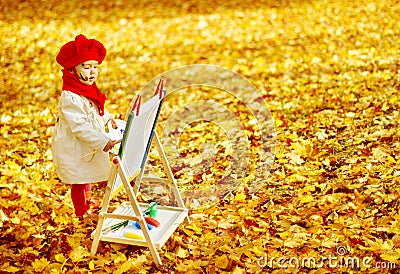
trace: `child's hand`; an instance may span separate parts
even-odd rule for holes
[[[114,147],[114,146],[122,141],[122,139],[120,140],[110,140],[104,148],[103,151],[106,152],[107,152]]]

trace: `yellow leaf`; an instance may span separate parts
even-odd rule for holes
[[[89,268],[90,270],[94,270],[95,267],[94,262],[92,259],[89,263]]]
[[[287,238],[289,239],[285,240],[284,245],[285,246],[292,248],[298,247],[302,244],[308,239],[306,234],[301,233],[297,233],[291,238]]]
[[[49,263],[46,258],[40,258],[42,259],[37,259],[33,262],[32,263],[32,267],[34,268],[35,272],[43,272],[43,271],[49,264]]]
[[[42,234],[34,234],[31,236],[37,239],[45,239],[48,237],[46,235]]]
[[[196,233],[194,231],[184,228],[182,229],[185,234],[190,237],[191,237]]]
[[[186,258],[188,255],[188,251],[179,246],[177,252],[176,251],[176,256],[180,258]]]
[[[0,220],[3,222],[10,220],[9,219],[3,211],[3,210],[0,209]]]
[[[141,255],[137,257],[132,261],[131,262],[132,266],[134,267],[138,267],[143,264],[147,262],[147,258],[146,255]]]
[[[255,245],[257,244],[253,242],[253,244],[255,244],[254,246],[249,249],[250,250],[255,254],[256,254],[257,257],[259,257],[265,254],[265,250],[262,246],[258,245]]]
[[[191,224],[187,226],[186,227],[186,228],[194,230],[196,233],[202,233],[202,228],[198,226],[194,223]]]
[[[380,256],[382,259],[388,261],[393,262],[397,262],[400,258],[400,254],[398,252],[394,251],[389,251],[385,253]]]
[[[321,244],[324,247],[331,248],[337,246],[337,240],[332,238],[327,238],[323,240]]]
[[[276,127],[279,127],[283,125],[283,121],[279,119],[275,119],[274,122]]]
[[[388,102],[384,102],[382,106],[382,110],[385,111],[387,111],[389,108],[388,104],[386,103]]]
[[[18,268],[14,266],[6,265],[9,263],[5,263],[7,264],[2,266],[2,270],[9,273],[13,273],[17,272],[21,270],[19,266]]]
[[[290,232],[286,231],[279,233],[280,238],[284,239],[288,238],[291,234]]]
[[[167,259],[171,260],[175,260],[175,254],[174,254],[170,252],[165,252],[164,255]]]
[[[377,147],[372,149],[372,155],[375,161],[376,160],[382,162],[384,162],[389,154],[388,155],[387,151],[379,147]]]
[[[20,124],[23,125],[27,125],[31,124],[31,119],[30,119],[27,117],[24,118],[20,120],[19,121]]]
[[[13,161],[11,160],[6,160],[5,163],[9,169],[16,172],[20,172],[21,168],[22,167]]]
[[[229,259],[227,255],[225,254],[223,254],[223,255],[216,258],[215,260],[215,264],[218,268],[222,269],[226,269],[228,267],[229,263]]]
[[[81,243],[81,241],[80,237],[73,235],[69,236],[68,235],[67,240],[68,244],[74,249],[80,247]]]
[[[313,192],[315,191],[315,187],[312,185],[308,185],[306,186],[302,189],[302,193]]]
[[[389,156],[388,154],[387,159],[389,165],[395,163],[396,163],[396,161],[390,154]],[[386,172],[386,174],[391,174],[388,172]]]
[[[297,154],[298,154],[304,157],[306,157],[311,156],[311,155],[313,151],[313,144],[309,141],[302,141],[300,142],[295,142],[291,143],[291,146],[294,150],[296,155]]]
[[[15,217],[11,219],[11,222],[14,224],[20,224],[21,222],[20,218],[16,216]]]
[[[237,267],[233,270],[232,274],[241,274],[245,273],[245,270],[242,269],[238,267]]]
[[[300,165],[304,163],[304,161],[301,157],[301,155],[293,153],[287,153],[286,155],[289,159],[290,157],[290,163],[296,165]]]
[[[306,195],[301,195],[299,196],[299,200],[303,203],[307,203],[313,201],[314,199],[312,195],[308,194]]]
[[[291,248],[294,248],[299,246],[303,243],[302,242],[300,239],[292,238],[290,239],[289,239],[284,242],[284,246]]]
[[[232,227],[234,224],[235,223],[231,220],[227,219],[223,219],[218,222],[218,227],[223,229],[227,229]]]
[[[118,252],[117,254],[113,255],[114,263],[118,263],[122,261],[126,261],[127,259],[124,253],[122,253]]]
[[[62,263],[64,263],[65,259],[66,260],[63,254],[61,253],[57,254],[55,256],[56,261]]]
[[[89,256],[89,252],[82,246],[78,246],[78,247],[74,249],[71,251],[69,256],[72,261],[75,262],[81,261],[84,258],[88,256]]]
[[[118,274],[127,273],[132,267],[132,261],[130,260],[126,260],[122,265],[118,267],[118,269],[113,273]]]
[[[245,201],[246,197],[246,194],[242,192],[238,193],[237,193],[234,199],[236,201]]]

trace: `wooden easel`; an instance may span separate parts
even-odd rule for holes
[[[159,83],[155,96],[150,100],[154,107],[158,108],[153,123],[147,142],[142,159],[132,166],[132,162],[125,156],[129,142],[130,125],[139,114],[141,96],[137,98],[130,114],[128,118],[126,131],[128,134],[124,136],[119,155],[114,157],[113,164],[106,189],[102,207],[100,211],[97,227],[92,234],[93,241],[91,249],[91,255],[95,256],[100,241],[104,241],[148,247],[155,263],[158,266],[163,265],[157,249],[161,248],[179,226],[183,222],[189,223],[188,211],[185,207],[179,192],[176,181],[170,167],[160,140],[155,130],[156,125],[163,98],[165,93]],[[141,180],[155,182],[164,182],[170,184],[178,207],[157,205],[157,219],[161,226],[148,230],[147,224],[143,215],[143,211],[149,207],[149,204],[138,202],[137,195],[140,189]],[[167,178],[165,179],[144,176],[148,153],[152,144],[154,144],[160,156],[164,171]],[[107,231],[110,227],[114,227],[123,221],[135,221],[140,225],[140,229],[124,228],[128,231],[134,231],[134,234],[140,236],[136,238],[127,237],[120,233],[116,233],[113,231]],[[122,203],[113,211],[109,213],[109,204],[111,200],[121,189],[125,189],[126,193],[128,197],[128,201]]]

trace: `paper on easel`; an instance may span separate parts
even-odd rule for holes
[[[127,163],[126,168],[129,181],[131,181],[144,166],[147,155],[155,129],[156,124],[160,109],[160,105],[161,101],[158,95],[153,97],[141,106],[140,111],[134,115],[131,112],[131,117],[126,124],[126,128],[121,145],[122,147],[118,153],[123,163]],[[112,191],[113,195],[116,194],[123,185],[122,181],[119,174],[117,174],[115,180]]]

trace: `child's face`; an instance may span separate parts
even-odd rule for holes
[[[83,83],[87,85],[92,85],[95,81],[98,75],[98,61],[94,60],[89,60],[75,66],[75,71],[78,76],[79,80]]]

